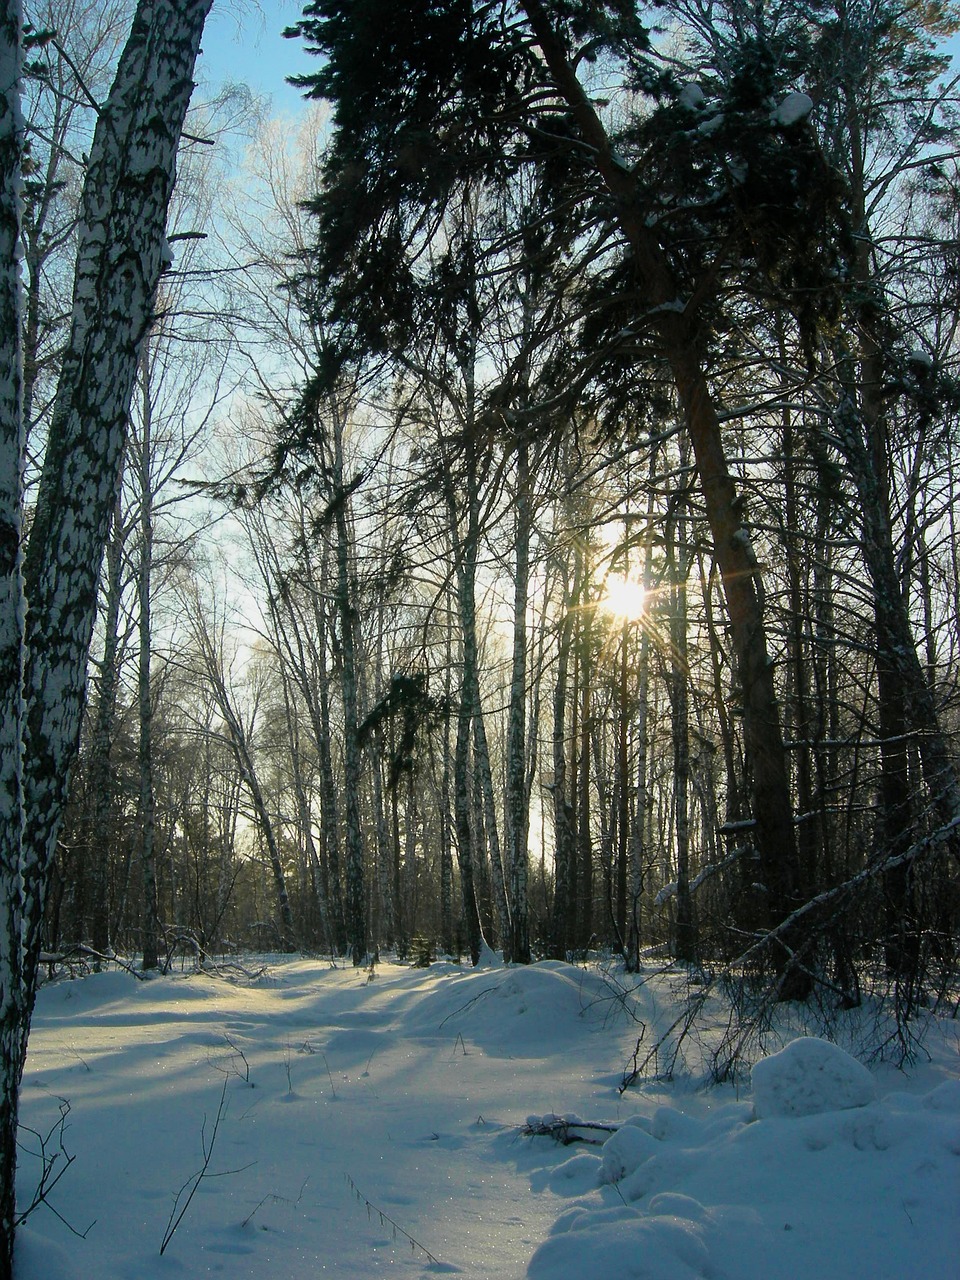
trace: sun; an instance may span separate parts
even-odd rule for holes
[[[611,615],[624,621],[637,621],[645,614],[646,594],[643,584],[635,578],[612,575],[605,580],[603,593],[598,603],[600,608]]]

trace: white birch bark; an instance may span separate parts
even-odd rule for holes
[[[21,1028],[25,1015],[25,996],[21,967],[21,890],[20,857],[24,817],[22,787],[22,675],[24,620],[24,596],[21,560],[23,424],[22,414],[21,313],[19,258],[23,132],[19,88],[22,63],[20,41],[22,21],[19,0],[6,0],[0,12],[0,901],[4,910],[0,927],[0,1275],[6,1280],[12,1273],[12,1250],[15,1216],[14,1175],[16,1155],[19,1080],[22,1067]]]
[[[3,1033],[3,1132],[0,1142],[0,1280],[10,1280],[13,1256],[16,1107],[32,1007],[46,886],[79,734],[87,655],[96,608],[96,586],[113,503],[140,343],[149,325],[163,254],[163,234],[183,120],[193,87],[191,77],[210,0],[141,0],[92,144],[82,198],[72,323],[57,394],[40,491],[21,583],[20,480],[23,446],[18,260],[20,204],[20,7],[16,0],[4,0],[0,13],[0,449],[0,660],[5,665],[0,740],[0,853],[4,914],[0,938],[0,1015]],[[24,594],[31,607],[24,623]]]
[[[25,803],[30,819],[23,861],[28,991],[33,982],[48,875],[77,746],[84,693],[86,661],[96,610],[97,581],[115,494],[140,348],[152,320],[154,299],[164,257],[164,231],[183,121],[193,88],[192,73],[210,0],[140,0],[108,100],[101,110],[89,158],[82,198],[71,330],[63,362],[26,562],[28,600],[25,751]]]

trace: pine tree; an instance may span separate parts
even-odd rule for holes
[[[727,455],[720,409],[709,381],[711,349],[732,296],[749,291],[793,305],[810,351],[820,324],[837,312],[834,187],[805,118],[810,104],[787,98],[785,67],[759,39],[746,43],[717,102],[681,83],[658,54],[632,7],[591,3],[547,5],[528,0],[503,8],[417,3],[398,13],[385,3],[316,3],[309,5],[295,31],[327,59],[322,70],[300,83],[334,102],[334,132],[321,190],[313,204],[318,226],[317,253],[309,269],[334,314],[348,322],[354,351],[389,353],[401,349],[414,321],[424,248],[445,208],[461,200],[467,183],[496,189],[521,169],[534,168],[553,197],[541,220],[544,243],[572,256],[578,246],[615,245],[580,265],[585,296],[601,319],[583,331],[614,365],[666,369],[689,436],[725,595],[737,661],[756,830],[771,925],[780,925],[804,899],[778,697],[763,615],[761,574]],[[617,124],[588,90],[590,65],[600,59],[641,106]],[[784,995],[803,995],[809,982],[790,956],[800,941],[790,936],[775,953]]]

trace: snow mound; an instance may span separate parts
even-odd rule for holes
[[[611,991],[594,975],[562,962],[545,961],[523,966],[476,969],[450,977],[437,984],[410,1013],[408,1023],[424,1034],[458,1036],[489,1051],[541,1057],[565,1054],[571,1028],[578,1028],[590,1036],[600,1029],[610,1012]]]
[[[640,1127],[627,1124],[622,1127],[607,1140],[602,1149],[600,1179],[603,1184],[617,1184],[625,1177],[635,1172],[637,1168],[655,1154],[659,1145],[657,1139]]]
[[[923,1105],[931,1110],[952,1113],[960,1115],[960,1079],[946,1080],[929,1093],[923,1100]]]
[[[817,1038],[803,1037],[792,1042],[781,1051],[757,1063],[752,1072],[755,1113],[758,1118],[807,1116],[866,1106],[874,1101],[876,1093],[873,1077],[863,1065],[836,1045]]]

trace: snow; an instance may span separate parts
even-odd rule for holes
[[[725,119],[723,113],[716,113],[700,124],[697,128],[697,133],[705,137],[709,137],[716,133],[723,126]]]
[[[815,1037],[801,1037],[787,1045],[783,1050],[760,1061],[754,1067],[751,1076],[756,1117],[813,1115],[867,1106],[876,1097],[873,1077],[864,1066],[838,1046]]]
[[[313,959],[265,957],[263,967],[158,977],[144,983],[121,971],[50,983],[40,991],[23,1088],[22,1121],[47,1136],[68,1099],[65,1147],[75,1159],[50,1195],[51,1207],[87,1238],[80,1240],[44,1205],[17,1236],[17,1280],[156,1280],[173,1275],[294,1280],[454,1274],[501,1280],[884,1280],[955,1275],[960,1236],[960,1085],[955,1022],[929,1020],[922,1061],[906,1074],[884,1065],[869,1070],[839,1048],[805,1035],[799,1012],[764,1033],[771,1053],[753,1069],[752,1084],[707,1087],[696,1073],[618,1092],[641,1030],[649,1043],[677,1017],[678,978],[546,962],[507,969],[490,958],[481,971],[442,961],[425,970],[385,963],[370,973]],[[225,1103],[208,1170],[162,1258],[158,1253],[179,1189],[193,1186],[223,1093]],[[567,1146],[527,1131],[558,1122],[589,1141]],[[21,1204],[37,1185],[38,1160],[22,1155]],[[701,1043],[724,1031],[727,1012],[718,1001]],[[870,1028],[844,1013],[848,1046]]]
[[[683,87],[678,96],[679,105],[689,111],[698,112],[706,106],[706,98],[700,85],[695,82],[688,82]]]
[[[771,116],[771,122],[781,127],[788,128],[803,121],[813,109],[814,105],[813,100],[807,95],[801,92],[794,91],[787,94],[773,112]]]

